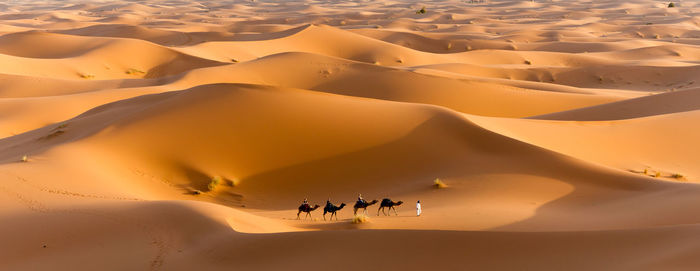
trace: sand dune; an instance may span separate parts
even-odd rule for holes
[[[73,36],[36,32],[19,33],[3,35],[0,39],[0,53],[4,54],[7,62],[15,65],[5,67],[0,72],[8,74],[29,75],[54,78],[110,79],[136,77],[157,77],[179,73],[189,69],[208,66],[221,65],[221,63],[197,58],[179,53],[171,49],[158,46],[143,41],[127,39],[90,39],[80,38]],[[49,43],[53,45],[47,49],[39,48],[31,44]],[[49,69],[50,65],[62,65],[61,69]],[[116,52],[139,52],[136,54],[120,54]]]
[[[611,120],[628,119],[681,112],[692,111],[700,109],[700,105],[696,97],[700,94],[700,88],[689,89],[669,92],[611,103],[594,106],[531,117],[537,119],[564,120],[575,120],[579,121],[596,120]],[[689,84],[690,87],[695,84]]]
[[[181,46],[199,43],[206,41],[219,40],[231,40],[235,36],[231,33],[223,32],[181,32],[162,30],[151,29],[146,27],[120,24],[102,24],[76,29],[71,29],[60,31],[53,31],[57,33],[83,36],[104,37],[113,37],[137,39],[144,40],[166,46]]]
[[[74,1],[14,1],[0,4],[0,236],[0,270],[225,270],[334,269],[621,270],[695,270],[700,206],[700,179],[698,139],[700,32],[697,2],[662,3],[647,0],[582,2],[493,0],[487,1],[191,1],[94,2]],[[352,206],[359,192],[368,200],[387,198],[404,201],[391,216],[382,216],[375,205],[368,208],[369,221],[353,225]],[[311,212],[312,219],[296,220],[297,208],[304,197],[321,206],[329,197],[335,204],[346,203],[335,221],[324,221],[322,209]],[[415,201],[422,201],[424,214],[415,217]],[[439,189],[433,183],[438,178],[447,186]]]

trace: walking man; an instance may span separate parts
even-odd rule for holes
[[[418,200],[416,206],[417,216],[420,216],[422,211],[421,206],[420,200]]]

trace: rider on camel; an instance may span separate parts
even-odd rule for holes
[[[366,204],[366,202],[363,198],[361,194],[361,193],[358,194],[358,198],[357,202],[359,203]]]
[[[325,208],[329,208],[333,206],[331,202],[330,203],[330,198],[328,198]]]

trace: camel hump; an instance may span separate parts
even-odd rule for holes
[[[390,198],[384,198],[383,200],[382,198],[381,205],[390,205],[392,202]]]

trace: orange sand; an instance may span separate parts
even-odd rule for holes
[[[0,2],[0,241],[0,270],[460,270],[695,270],[700,264],[700,165],[700,15],[700,2],[687,0],[670,9],[668,3],[646,0],[589,2],[492,0],[480,2],[449,0],[414,3],[410,1],[119,1],[101,2],[48,0]],[[368,200],[388,197],[404,201],[396,216],[377,216],[377,204],[368,208],[369,222],[352,225],[352,205],[359,192]],[[308,220],[296,220],[297,207],[305,196],[322,207],[326,199],[350,205],[338,212],[339,221],[323,221],[321,208]],[[423,204],[423,216],[415,217],[415,201]],[[432,182],[439,177],[448,187],[436,190]],[[415,13],[424,6],[428,13]]]

